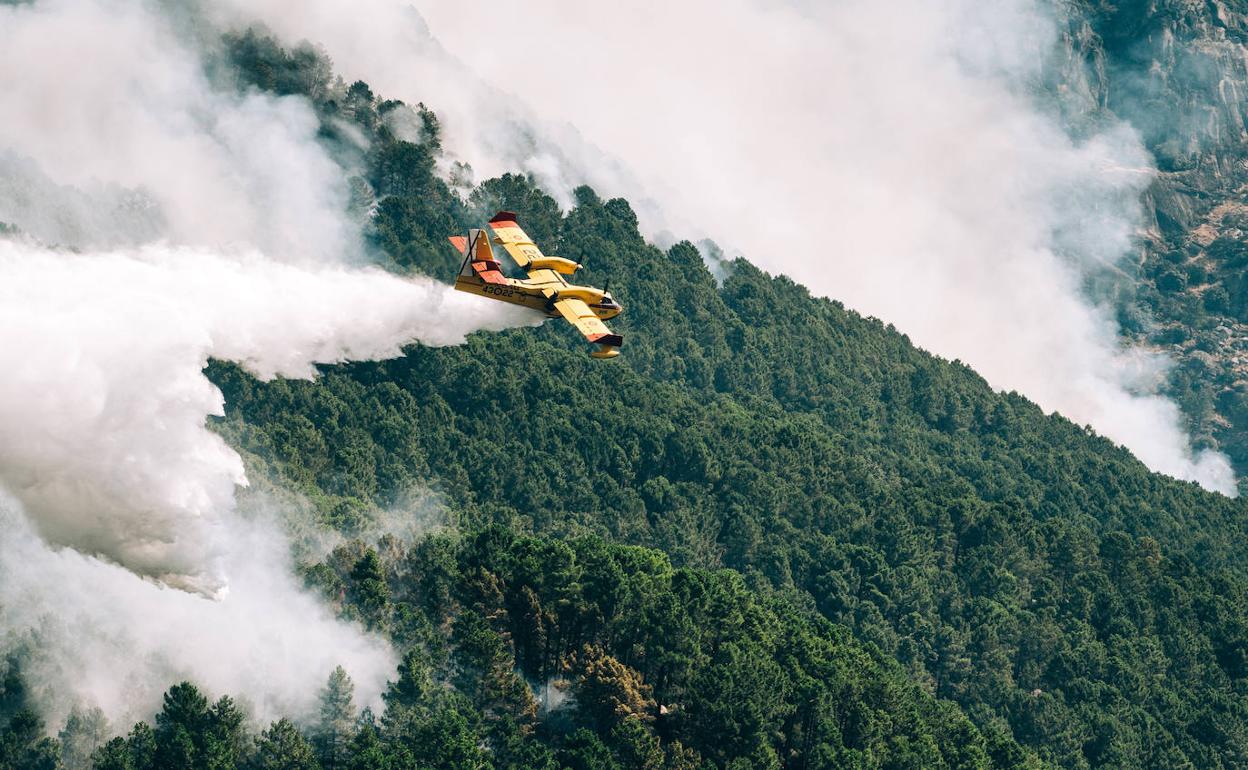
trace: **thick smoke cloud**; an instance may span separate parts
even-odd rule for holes
[[[218,514],[232,509],[234,487],[246,483],[240,457],[204,425],[207,414],[223,414],[221,394],[201,373],[210,357],[239,362],[261,377],[312,377],[312,364],[396,356],[402,343],[455,344],[474,328],[502,328],[528,319],[522,311],[473,301],[429,280],[405,281],[379,271],[294,267],[251,253],[229,256],[187,248],[147,247],[131,253],[66,254],[11,241],[0,241],[0,327],[5,329],[0,365],[8,374],[0,383],[0,482],[22,502],[47,540],[108,558],[164,582],[212,592],[226,579],[212,572]]]
[[[115,732],[125,733],[135,720],[150,717],[166,687],[190,679],[215,697],[227,693],[242,700],[257,719],[267,722],[280,716],[313,717],[317,690],[334,667],[342,664],[355,679],[360,703],[377,704],[384,681],[392,677],[397,661],[388,644],[332,617],[323,604],[301,590],[289,567],[289,550],[280,526],[270,521],[244,520],[229,514],[220,517],[227,535],[222,567],[231,578],[230,595],[220,602],[146,581],[125,568],[66,549],[52,549],[30,527],[17,500],[0,497],[0,525],[5,545],[0,551],[0,645],[20,655],[23,677],[36,704],[50,725],[60,725],[74,704],[89,703],[104,709]]]
[[[26,161],[28,175],[39,173],[55,183],[88,194],[121,188],[158,209],[165,226],[161,234],[178,242],[211,245],[245,243],[287,261],[336,261],[358,250],[358,228],[342,215],[350,194],[340,169],[315,142],[318,122],[306,100],[218,90],[209,85],[199,56],[176,30],[145,3],[102,0],[42,0],[31,5],[0,7],[0,72],[5,74],[5,88],[0,90],[0,148]],[[79,207],[54,203],[31,212],[28,200],[35,187],[11,183],[0,186],[0,220],[26,226],[44,241],[84,248],[96,246],[90,230],[72,221],[54,225],[54,217],[69,218]],[[109,241],[118,242],[118,234],[102,228]]]
[[[348,666],[366,702],[375,701],[395,662],[386,644],[332,618],[291,577],[289,547],[273,515],[260,522],[236,513],[233,492],[247,482],[239,456],[204,425],[208,414],[222,414],[222,395],[201,373],[210,356],[239,362],[259,376],[311,377],[312,363],[394,356],[402,343],[455,344],[472,328],[500,328],[525,319],[426,281],[405,281],[379,271],[283,265],[253,252],[227,255],[195,249],[152,246],[125,253],[66,254],[16,240],[0,241],[0,369],[0,485],[10,496],[0,503],[0,641],[28,650],[25,672],[49,718],[57,721],[77,698],[99,705],[115,720],[141,718],[168,685],[189,677],[217,693],[247,694],[260,717],[306,713],[322,679],[338,663]]]
[[[74,702],[103,706],[119,728],[157,708],[161,690],[189,678],[213,692],[248,696],[259,718],[306,714],[333,665],[346,665],[364,702],[375,702],[395,663],[388,644],[330,616],[290,575],[290,545],[275,513],[260,518],[236,511],[235,490],[247,482],[239,456],[205,425],[210,415],[223,413],[222,395],[201,373],[210,357],[238,362],[260,377],[312,377],[315,363],[397,356],[403,343],[457,344],[470,332],[533,322],[529,315],[472,300],[430,280],[410,280],[365,267],[359,223],[346,214],[349,195],[342,168],[317,141],[318,119],[306,101],[217,88],[206,76],[196,39],[212,40],[213,30],[187,28],[185,16],[169,6],[114,0],[43,0],[0,9],[0,219],[23,235],[0,235],[0,484],[0,653],[19,652],[24,675],[54,729]]]
[[[1154,469],[1233,494],[1234,476],[1224,455],[1193,451],[1176,405],[1157,394],[1167,360],[1122,346],[1111,316],[1084,298],[1084,281],[1128,258],[1141,220],[1138,198],[1151,177],[1151,160],[1132,131],[1118,122],[1072,136],[1037,90],[1053,71],[1072,73],[1058,97],[1068,112],[1095,103],[1078,60],[1063,61],[1054,6],[1034,0],[999,3],[844,0],[834,3],[709,2],[571,5],[550,0],[521,4],[416,2],[371,0],[348,11],[329,0],[312,0],[295,13],[278,0],[236,3],[236,19],[260,19],[290,39],[323,42],[340,68],[394,97],[423,100],[442,115],[448,147],[485,174],[522,168],[556,189],[587,181],[605,194],[630,196],[650,233],[712,238],[761,265],[895,324],[928,350],[969,363],[998,388],[1015,390],[1127,446]]]

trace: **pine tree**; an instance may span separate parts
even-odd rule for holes
[[[347,767],[350,756],[350,745],[354,735],[357,715],[353,700],[354,684],[344,669],[339,665],[331,674],[321,696],[320,718],[314,733],[314,743],[319,761],[325,770],[336,770]]]
[[[107,720],[101,708],[95,707],[86,710],[76,707],[71,710],[65,726],[59,734],[62,749],[61,760],[65,770],[85,770],[91,767],[91,755],[107,740],[109,731]]]
[[[137,770],[151,770],[156,767],[157,741],[155,731],[147,722],[140,722],[135,725],[126,741],[133,768]]]
[[[370,548],[357,562],[350,573],[349,596],[359,608],[369,629],[374,630],[383,629],[386,625],[387,612],[389,608],[389,591],[380,559],[375,551]]]
[[[319,768],[313,748],[302,735],[292,722],[284,718],[273,724],[256,739],[256,752],[247,766],[252,770],[315,770]]]
[[[25,770],[55,770],[59,765],[59,745],[55,739],[42,737],[43,725],[42,721],[34,711],[24,708],[15,713],[0,732],[0,768],[21,768]]]
[[[383,770],[391,765],[391,757],[382,741],[380,730],[370,710],[366,708],[360,718],[358,728],[347,751],[351,757],[350,766],[351,770]]]
[[[575,689],[578,705],[599,724],[609,729],[626,719],[633,718],[643,723],[653,722],[658,710],[650,686],[645,683],[640,674],[606,653],[600,646],[586,645],[577,657],[573,667],[577,675]]]
[[[184,682],[170,688],[165,695],[162,711],[156,715],[155,744],[155,766],[160,767],[203,768],[202,743],[208,721],[209,707],[207,699],[190,682]]]
[[[90,767],[94,770],[136,770],[126,739],[119,737],[115,737],[97,749],[91,758]]]
[[[419,650],[412,648],[405,653],[398,669],[396,681],[389,683],[387,690],[382,696],[387,706],[387,716],[395,709],[409,709],[427,705],[433,689],[433,683],[429,664]]]
[[[208,770],[233,770],[243,758],[247,750],[247,737],[245,729],[246,717],[233,699],[228,696],[222,696],[212,707],[207,718],[207,727],[203,750],[203,766]]]

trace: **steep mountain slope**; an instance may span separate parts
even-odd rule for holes
[[[686,565],[731,567],[790,594],[895,656],[938,695],[956,699],[986,723],[1006,718],[1020,738],[1065,765],[1101,764],[1111,757],[1162,765],[1171,750],[1207,766],[1218,756],[1238,756],[1242,635],[1239,504],[1148,473],[1125,452],[1014,397],[993,395],[972,373],[914,352],[898,335],[741,264],[719,293],[687,244],[665,255],[642,245],[634,233],[613,263],[619,298],[628,306],[629,362],[616,368],[590,362],[560,328],[507,333],[455,350],[415,350],[398,362],[330,370],[318,386],[281,382],[263,385],[223,366],[215,373],[233,407],[225,431],[251,453],[276,465],[283,480],[325,493],[328,511],[367,510],[416,482],[443,489],[460,524],[472,528],[491,522],[547,533],[589,532],[661,548]],[[612,257],[610,242],[632,226],[622,202],[599,204],[585,191],[563,230],[560,252],[600,266]],[[1230,719],[1212,747],[1190,735],[1195,724]],[[724,300],[701,307],[699,288]],[[688,319],[706,313],[705,333]]]
[[[170,689],[162,713],[88,757],[79,749],[108,734],[98,714],[77,713],[57,739],[47,739],[25,704],[17,660],[0,664],[0,767],[628,767],[1236,767],[1248,764],[1248,582],[1243,504],[1152,473],[1121,448],[1015,394],[996,394],[969,368],[925,354],[895,330],[738,259],[719,283],[688,242],[663,251],[644,242],[629,204],[580,187],[567,215],[529,179],[510,175],[473,187],[441,180],[438,118],[429,110],[380,99],[366,84],[335,81],[330,63],[310,45],[291,52],[255,31],[225,39],[217,74],[248,88],[309,97],[321,117],[321,138],[353,180],[353,205],[389,266],[450,279],[457,260],[444,238],[509,207],[547,250],[585,262],[585,281],[610,285],[628,310],[616,324],[627,340],[622,358],[589,361],[578,338],[557,324],[476,337],[460,348],[413,348],[393,362],[326,367],[319,382],[259,381],[234,365],[212,362],[208,373],[226,394],[227,416],[213,426],[245,455],[253,481],[303,496],[319,524],[354,538],[303,565],[305,578],[338,612],[390,637],[405,655],[382,714],[356,714],[347,679],[331,675],[320,719],[276,723],[252,741],[241,708],[226,696],[214,704],[188,683]],[[1184,122],[1185,109],[1146,137],[1165,165],[1151,194],[1158,220],[1138,267],[1144,289],[1124,294],[1131,281],[1106,280],[1127,329],[1180,354],[1175,382],[1208,438],[1235,453],[1238,235],[1237,104],[1233,78],[1213,119]],[[1066,107],[1077,121],[1107,109],[1142,123],[1151,119],[1124,82],[1164,104],[1197,104],[1224,83],[1196,79],[1234,70],[1242,18],[1224,3],[1075,4],[1066,79],[1085,78]],[[449,528],[409,540],[374,534],[385,519],[418,515]],[[1169,62],[1152,93],[1131,75],[1158,56]],[[1192,140],[1168,144],[1180,125]]]
[[[714,553],[673,563],[661,553],[606,543],[592,537],[516,537],[512,530],[487,525],[506,518],[501,503],[495,516],[479,510],[464,519],[470,535],[443,534],[405,542],[390,537],[345,543],[319,564],[305,564],[307,581],[345,616],[389,637],[405,655],[381,714],[356,713],[345,672],[331,674],[319,719],[300,713],[300,726],[283,719],[256,736],[249,735],[246,692],[225,694],[213,703],[190,682],[172,686],[156,719],[92,749],[123,726],[109,726],[100,710],[75,710],[57,737],[46,737],[26,694],[43,683],[22,668],[28,658],[20,645],[0,665],[0,767],[198,768],[279,767],[613,768],[618,767],[1034,767],[1043,764],[995,724],[977,728],[957,705],[924,692],[890,656],[757,581],[721,569]],[[310,96],[323,118],[321,138],[354,177],[357,210],[372,217],[375,240],[397,264],[448,275],[455,262],[442,238],[476,216],[433,173],[438,154],[436,118],[428,111],[376,100],[366,85],[328,81],[328,64],[309,48],[288,54],[254,35],[228,41],[227,51],[266,90]],[[370,404],[344,402],[342,413],[287,413],[278,381],[274,391],[223,364],[211,371],[251,408],[267,401],[273,418],[218,426],[248,451],[253,479],[263,480],[268,461],[283,487],[305,492],[329,524],[352,534],[396,494],[440,483],[439,473],[417,459],[413,421],[426,419],[410,392],[391,388],[397,410],[380,437],[394,452],[351,454],[375,437],[359,432],[329,437],[334,468],[322,467],[318,433],[347,419],[379,417]],[[523,199],[537,226],[563,227],[554,203],[522,179],[508,178],[480,188],[478,203]],[[547,329],[541,349],[580,364],[581,355]],[[603,211],[631,216],[625,204],[598,202]],[[707,274],[691,248],[683,253],[704,281]],[[602,529],[587,508],[586,531]],[[563,509],[550,505],[551,522],[565,518]],[[632,226],[631,242],[648,252]]]
[[[659,553],[583,539],[522,538],[496,527],[471,538],[437,535],[405,547],[389,539],[376,550],[351,542],[311,572],[312,580],[339,598],[342,611],[389,635],[406,650],[401,667],[386,694],[383,715],[357,714],[348,679],[341,670],[330,677],[319,718],[307,720],[308,740],[288,722],[278,722],[254,741],[248,740],[241,709],[227,696],[213,705],[189,683],[171,688],[153,727],[142,723],[95,754],[96,768],[354,767],[555,770],[559,768],[862,767],[953,768],[1034,767],[1039,765],[999,730],[986,739],[957,708],[922,693],[897,666],[827,622],[811,620],[779,601],[759,597],[734,573],[676,569]],[[37,721],[20,711],[0,733],[0,766],[36,767],[59,752],[67,767],[92,718],[88,713],[72,718],[57,742],[39,741]],[[0,707],[19,698],[0,689]]]
[[[1145,198],[1146,231],[1137,262],[1123,266],[1126,280],[1111,281],[1109,290],[1123,328],[1140,341],[1170,353],[1178,364],[1170,373],[1170,393],[1182,405],[1199,443],[1227,451],[1241,477],[1248,471],[1248,307],[1248,259],[1243,242],[1248,232],[1248,132],[1244,131],[1248,108],[1248,16],[1242,2],[1165,0],[1161,2],[1073,3],[1061,6],[1070,13],[1066,73],[1078,73],[1080,78],[1058,77],[1067,93],[1079,93],[1077,114],[1105,110],[1131,122],[1155,157],[1159,172]]]
[[[383,124],[394,103],[378,102],[362,83],[323,100],[322,108],[370,127],[374,144],[359,173],[375,198],[375,240],[399,265],[449,277],[455,257],[441,239],[503,207],[512,209],[547,250],[584,262],[589,283],[609,279],[627,311],[617,324],[626,337],[625,357],[607,366],[587,359],[573,336],[556,326],[481,337],[458,349],[414,349],[397,362],[328,368],[319,383],[258,382],[232,367],[215,364],[210,373],[226,393],[229,414],[218,428],[262,470],[311,497],[326,522],[352,532],[415,486],[440,490],[452,520],[469,531],[496,524],[550,538],[584,533],[662,549],[679,565],[738,570],[754,589],[843,626],[896,660],[935,697],[956,701],[982,729],[1002,730],[1060,766],[1235,766],[1248,761],[1243,504],[1151,473],[1125,451],[1014,394],[995,394],[968,368],[927,356],[891,329],[737,260],[720,287],[689,243],[663,252],[643,242],[629,204],[580,189],[567,217],[528,180],[511,176],[485,182],[463,203],[432,172],[438,153],[435,117],[425,112],[422,142],[401,142]],[[533,630],[523,630],[514,605],[488,621],[520,665]],[[242,47],[263,63],[265,41],[254,37]],[[661,703],[667,698],[662,681],[644,678]]]

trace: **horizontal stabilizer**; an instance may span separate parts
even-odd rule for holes
[[[508,285],[506,278],[499,270],[500,265],[496,262],[477,261],[472,263],[473,270],[487,283],[499,285]]]

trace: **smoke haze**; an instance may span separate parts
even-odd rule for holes
[[[224,405],[201,371],[209,356],[238,362],[259,376],[312,377],[314,363],[390,356],[408,341],[453,345],[470,332],[530,322],[531,317],[456,296],[443,287],[368,270],[342,167],[317,141],[318,120],[306,100],[219,88],[205,75],[199,41],[215,31],[185,27],[200,12],[223,29],[263,21],[286,41],[323,43],[346,79],[364,78],[383,96],[425,103],[439,114],[450,158],[471,162],[480,178],[511,170],[530,172],[566,205],[576,183],[631,198],[649,234],[707,238],[899,327],[933,352],[968,362],[998,388],[1014,389],[1128,446],[1152,468],[1231,493],[1235,482],[1224,456],[1192,449],[1175,404],[1157,395],[1166,360],[1122,347],[1111,318],[1082,295],[1083,282],[1127,257],[1141,221],[1138,198],[1151,177],[1150,159],[1128,126],[1107,122],[1073,136],[1034,92],[1061,41],[1046,5],[1020,0],[985,6],[968,0],[765,4],[749,1],[576,5],[540,0],[520,6],[317,0],[223,0],[202,7],[114,0],[42,0],[0,9],[0,219],[29,234],[0,243],[0,635],[5,649],[23,651],[37,699],[54,720],[75,700],[101,705],[115,721],[144,715],[173,680],[192,678],[216,693],[248,691],[259,717],[305,712],[333,664],[347,666],[364,701],[375,700],[395,664],[387,645],[329,617],[290,577],[288,543],[277,525],[238,514],[233,495],[245,478],[240,458],[204,425]]]
[[[1096,102],[1078,61],[1061,43],[1055,6],[1030,0],[997,3],[845,0],[837,3],[698,2],[571,5],[550,0],[514,5],[369,0],[347,13],[330,0],[311,0],[296,14],[278,0],[260,0],[235,7],[235,20],[259,19],[291,41],[307,38],[323,44],[347,76],[364,78],[388,96],[423,101],[441,115],[448,148],[484,175],[519,169],[532,174],[566,204],[570,186],[587,181],[605,195],[628,195],[651,236],[709,237],[769,270],[787,273],[817,292],[894,323],[924,349],[969,363],[997,388],[1017,391],[1125,445],[1152,468],[1233,495],[1236,483],[1225,455],[1192,448],[1176,404],[1157,394],[1170,361],[1157,354],[1124,348],[1111,314],[1084,297],[1083,283],[1129,257],[1142,222],[1139,197],[1152,177],[1151,159],[1130,127],[1086,114]],[[1047,76],[1058,69],[1071,75],[1059,98],[1038,94]],[[1083,117],[1078,137],[1062,125],[1061,110]]]
[[[159,234],[182,243],[210,245],[246,243],[285,261],[337,261],[358,251],[358,227],[342,215],[350,195],[341,170],[315,141],[318,120],[305,100],[214,89],[206,78],[199,55],[183,41],[172,24],[144,3],[103,0],[42,0],[34,4],[0,8],[0,71],[9,75],[0,96],[0,149],[25,159],[27,175],[41,174],[56,184],[101,199],[116,198],[116,190],[127,190],[135,205],[157,209],[164,226]],[[116,232],[103,239],[89,228],[62,221],[59,227],[43,220],[68,217],[81,207],[41,207],[41,217],[21,216],[30,185],[0,185],[0,221],[15,222],[44,241],[85,248],[123,241]],[[150,234],[150,228],[131,233],[131,240]]]
[[[302,591],[290,570],[289,550],[279,526],[269,521],[247,521],[228,513],[219,517],[224,534],[222,570],[231,577],[230,595],[220,602],[143,580],[127,569],[66,549],[53,549],[30,529],[16,500],[0,498],[0,525],[5,537],[0,554],[0,603],[3,609],[0,642],[22,656],[22,672],[34,701],[50,724],[61,724],[74,703],[97,704],[108,716],[115,732],[124,733],[135,720],[148,717],[159,706],[161,693],[172,684],[190,679],[214,697],[227,693],[245,699],[256,718],[266,721],[282,716],[312,717],[317,691],[335,665],[343,665],[355,679],[359,701],[375,705],[397,662],[387,643],[334,619],[323,603]]]
[[[221,395],[201,373],[210,357],[239,362],[261,378],[314,376],[312,364],[396,356],[402,343],[455,344],[476,328],[502,328],[530,318],[522,310],[473,301],[429,280],[405,281],[375,270],[296,267],[275,262],[253,252],[232,257],[187,248],[145,247],[132,253],[68,254],[0,240],[0,326],[6,330],[0,365],[8,374],[0,385],[0,482],[22,501],[40,531],[53,542],[105,556],[144,575],[212,593],[225,577],[212,575],[214,514],[231,509],[235,485],[246,484],[240,457],[204,425],[207,414],[223,414]]]
[[[428,279],[406,279],[366,267],[359,223],[346,214],[349,197],[343,169],[317,141],[318,119],[307,101],[218,88],[207,77],[193,36],[158,5],[109,0],[45,0],[0,9],[0,218],[24,235],[0,237],[0,491],[0,653],[19,652],[28,686],[54,728],[75,703],[101,706],[119,729],[158,708],[161,691],[186,678],[215,694],[247,694],[259,719],[307,714],[331,669],[341,663],[355,679],[361,700],[375,704],[396,663],[388,644],[332,617],[291,575],[290,545],[276,514],[243,516],[236,508],[235,489],[247,483],[240,457],[205,426],[209,415],[223,414],[222,395],[202,374],[210,357],[238,362],[259,377],[313,377],[315,364],[399,355],[403,343],[457,344],[471,331],[532,323],[530,314],[468,298]]]

